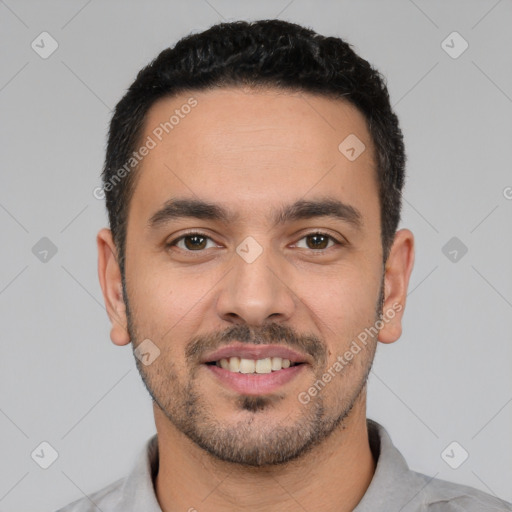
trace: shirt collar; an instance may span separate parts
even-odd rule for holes
[[[121,491],[121,496],[114,512],[142,511],[149,512],[162,512],[157,499],[154,485],[154,481],[158,472],[159,463],[158,442],[157,433],[150,438],[146,442],[143,449],[139,453],[136,463],[124,482]]]
[[[361,500],[353,512],[367,512],[379,510],[384,502],[387,510],[399,510],[403,512],[410,510],[423,510],[424,498],[423,488],[429,483],[418,474],[410,470],[403,456],[393,444],[389,435],[385,429],[375,421],[367,419],[367,423],[370,447],[377,462],[375,472],[369,487]]]
[[[422,510],[417,507],[424,503],[422,490],[426,485],[425,480],[415,473],[410,471],[404,458],[393,444],[386,430],[379,424],[373,420],[367,419],[369,442],[374,457],[377,462],[375,472],[369,487],[353,512],[368,512],[378,510],[382,503],[386,503],[389,510]],[[141,510],[148,512],[162,512],[155,494],[154,482],[159,466],[158,441],[157,433],[147,440],[137,459],[136,463],[122,485],[121,496],[115,512],[123,512]]]

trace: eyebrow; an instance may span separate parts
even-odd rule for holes
[[[299,200],[271,212],[271,220],[275,226],[295,221],[321,217],[330,217],[347,222],[357,229],[362,228],[362,213],[354,207],[333,198],[328,197],[314,200]],[[147,223],[151,229],[155,229],[173,220],[184,218],[194,218],[204,220],[217,221],[228,224],[236,221],[239,216],[228,211],[222,205],[195,199],[170,199],[164,203],[163,207],[153,214]]]

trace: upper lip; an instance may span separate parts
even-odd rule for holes
[[[255,360],[273,357],[280,357],[284,359],[288,359],[294,363],[309,363],[311,358],[282,345],[256,345],[244,343],[235,343],[218,349],[213,352],[208,353],[201,359],[201,363],[206,363],[220,360],[224,358],[237,357]]]

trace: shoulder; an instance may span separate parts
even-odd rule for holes
[[[57,512],[96,512],[100,510],[103,512],[112,512],[117,510],[116,508],[122,496],[122,488],[126,478],[124,477],[91,494],[75,501],[59,509]]]
[[[153,480],[158,470],[159,459],[158,454],[158,439],[156,434],[147,440],[137,456],[131,470],[128,474],[95,492],[70,503],[56,512],[96,512],[100,511],[105,512],[137,512],[143,510],[147,512],[160,510],[154,490]]]
[[[483,512],[512,512],[512,504],[506,502],[498,498],[484,492],[471,487],[442,480],[430,477],[419,473],[414,473],[417,478],[423,480],[424,485],[421,491],[421,500],[425,506],[425,511],[432,512],[470,512],[474,511]]]
[[[394,445],[387,431],[378,423],[367,419],[370,446],[377,462],[375,474],[371,483],[357,510],[359,512],[371,512],[377,509],[384,502],[391,506],[389,510],[400,510],[406,512],[512,512],[512,504],[471,487],[442,480],[411,470],[402,455]]]

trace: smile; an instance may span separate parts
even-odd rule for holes
[[[256,396],[274,393],[280,391],[283,387],[301,374],[309,365],[305,364],[298,364],[267,373],[262,374],[254,373],[243,373],[227,370],[215,364],[210,365],[206,364],[204,367],[214,379],[215,383],[232,390],[239,394]]]
[[[227,358],[223,358],[219,360],[210,362],[208,364],[216,366],[234,373],[251,374],[267,374],[291,367],[302,363],[297,363],[293,362],[288,359],[279,357],[268,357],[255,360],[234,356]]]

